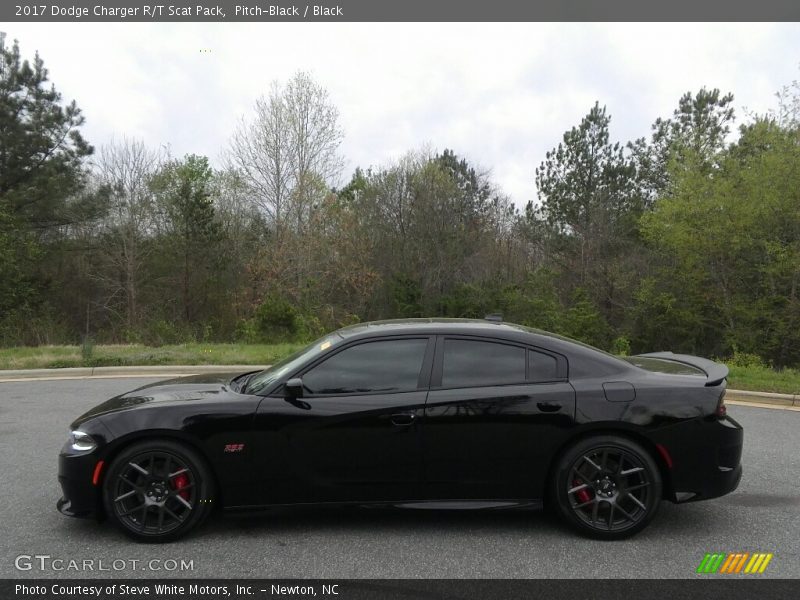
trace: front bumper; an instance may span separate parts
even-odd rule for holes
[[[59,473],[58,478],[62,491],[62,498],[57,501],[57,509],[64,515],[74,517],[98,517],[102,516],[100,486],[93,484],[93,477],[98,460],[94,453],[84,454],[76,454],[63,451],[59,455]]]
[[[741,481],[742,473],[741,457],[743,445],[743,429],[732,417],[721,418],[709,417],[661,430],[655,440],[666,448],[672,460],[672,467],[667,469],[669,477],[669,494],[674,502],[685,502],[709,499],[722,496],[734,491]]]

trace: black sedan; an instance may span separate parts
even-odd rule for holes
[[[654,517],[662,500],[681,502],[712,498],[734,491],[741,477],[742,427],[725,413],[726,366],[708,360],[669,352],[620,358],[568,339],[529,328],[490,320],[408,320],[365,323],[336,331],[263,372],[187,377],[152,384],[108,400],[77,419],[59,458],[59,480],[64,494],[57,507],[64,515],[108,517],[133,539],[158,542],[175,539],[196,527],[215,509],[248,510],[295,504],[350,504],[426,508],[506,508],[547,505],[581,533],[604,539],[624,538],[642,530]]]

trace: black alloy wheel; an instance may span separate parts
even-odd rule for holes
[[[611,436],[599,436],[582,440],[567,451],[559,460],[554,477],[556,503],[560,513],[567,522],[588,536],[603,539],[619,539],[631,536],[645,527],[656,514],[662,495],[662,482],[659,470],[650,454],[638,444],[623,437]]]
[[[139,541],[158,542],[171,541],[183,535],[203,521],[211,510],[211,492],[212,477],[203,460],[192,450],[179,444],[167,440],[140,443],[123,450],[115,459],[105,477],[104,502],[107,514],[129,536]]]

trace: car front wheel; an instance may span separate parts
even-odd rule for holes
[[[122,531],[137,541],[164,542],[175,540],[199,525],[210,514],[213,485],[212,475],[205,462],[195,451],[181,444],[166,440],[137,443],[123,450],[113,461],[107,473],[104,486],[104,504],[106,512]]]
[[[662,481],[658,467],[649,453],[639,444],[621,436],[603,435],[583,439],[571,447],[559,458],[553,479],[555,505],[564,520],[583,534],[600,539],[619,539],[631,536],[640,531],[653,519],[659,507],[662,495]]]

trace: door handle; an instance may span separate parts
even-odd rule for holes
[[[413,424],[417,415],[413,413],[399,413],[391,415],[390,419],[393,425],[398,426],[409,426]]]
[[[555,412],[561,409],[562,405],[558,403],[546,402],[538,402],[537,405],[538,409],[543,412]]]

